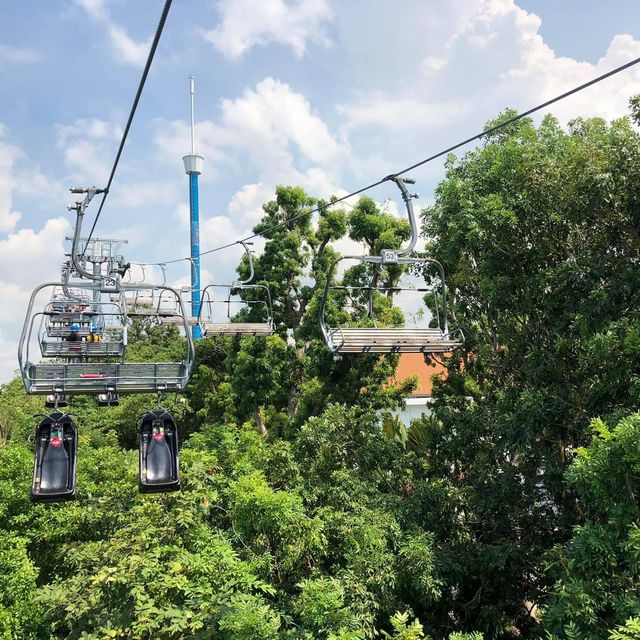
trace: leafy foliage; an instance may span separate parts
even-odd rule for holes
[[[165,399],[180,424],[182,492],[168,495],[140,495],[137,490],[137,419],[155,400],[147,396],[126,397],[118,408],[98,409],[90,398],[73,397],[70,409],[79,427],[78,500],[67,504],[33,505],[27,499],[32,469],[31,433],[41,401],[25,397],[17,380],[0,388],[0,639],[94,638],[356,640],[383,638],[398,640],[640,639],[640,522],[637,497],[640,490],[640,417],[636,412],[640,395],[640,137],[628,121],[575,120],[566,131],[549,116],[538,126],[521,119],[460,159],[450,158],[433,205],[423,213],[429,253],[446,266],[453,322],[465,330],[468,348],[447,359],[448,377],[435,383],[433,412],[407,426],[391,416],[415,382],[391,383],[398,356],[331,357],[322,343],[316,320],[324,283],[394,286],[403,272],[395,267],[356,266],[335,274],[333,242],[348,235],[373,253],[405,243],[409,227],[363,197],[350,213],[309,197],[300,187],[279,187],[255,230],[266,242],[255,262],[256,280],[272,290],[277,333],[267,339],[208,338],[197,343],[195,372],[184,398]],[[171,360],[183,351],[185,341],[174,328],[139,322],[131,330],[130,359]],[[368,296],[338,294],[328,309],[333,320],[366,325]],[[381,323],[393,326],[404,320],[391,295],[372,298]],[[246,256],[237,268],[242,279],[249,274]],[[253,319],[249,309],[237,319]]]
[[[438,187],[435,205],[424,211],[425,234],[432,239],[430,251],[441,260],[448,275],[454,322],[466,330],[468,352],[450,362],[448,379],[438,384],[434,415],[423,421],[425,455],[431,464],[431,477],[456,495],[457,530],[438,537],[447,578],[440,619],[451,615],[491,637],[513,637],[540,633],[540,607],[554,587],[554,575],[544,570],[548,550],[565,542],[579,522],[588,517],[574,486],[565,483],[565,473],[576,449],[589,443],[591,418],[598,415],[612,420],[631,413],[637,405],[639,303],[640,213],[639,135],[628,121],[575,120],[565,132],[550,115],[537,128],[526,118],[487,138],[483,146],[447,163],[447,177]],[[574,593],[576,603],[589,595],[574,575],[562,584]],[[606,615],[602,628],[622,623],[630,613],[623,608]],[[608,552],[598,545],[615,543],[602,530],[591,550],[600,557]],[[548,619],[562,626],[574,619],[568,608]],[[577,637],[598,637],[577,626]],[[629,495],[613,494],[629,508]],[[604,579],[601,590],[612,586]]]

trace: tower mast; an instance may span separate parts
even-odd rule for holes
[[[185,171],[189,178],[190,225],[191,261],[192,316],[196,318],[199,314],[201,301],[199,225],[199,206],[198,177],[202,172],[204,160],[203,156],[195,154],[195,113],[194,108],[195,80],[192,74],[189,79],[191,115],[191,153],[182,157]],[[200,326],[195,325],[192,330],[193,339],[197,340],[201,338]]]

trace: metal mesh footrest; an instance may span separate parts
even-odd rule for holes
[[[49,325],[46,329],[46,333],[48,337],[54,337],[67,338],[71,336],[72,332],[70,326],[55,326]],[[90,332],[90,326],[87,325],[79,327],[81,328],[76,332],[78,336],[83,337],[87,337]]]
[[[460,346],[460,342],[452,339],[437,329],[380,328],[338,328],[329,330],[329,337],[334,346],[336,351],[346,353],[403,353],[407,352],[438,353],[448,352]]]
[[[96,357],[118,357],[123,355],[125,345],[121,342],[106,341],[96,342],[48,342],[44,341],[41,346],[41,350],[43,357],[77,357],[81,356],[89,358]]]
[[[194,317],[190,317],[184,318],[184,320],[182,316],[169,316],[165,317],[162,317],[161,321],[163,325],[172,325],[183,326],[185,323],[189,326],[196,326],[198,323],[198,319]]]
[[[268,336],[274,334],[274,328],[272,324],[268,323],[205,323],[203,325],[204,336]]]
[[[66,364],[27,364],[27,392],[34,394],[51,394],[57,392],[97,394],[109,391],[120,393],[138,393],[162,391],[179,391],[187,384],[188,370],[184,363],[68,363]]]

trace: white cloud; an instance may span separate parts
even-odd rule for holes
[[[445,57],[435,56],[430,55],[423,59],[420,66],[423,73],[427,75],[435,74],[445,67],[447,61]]]
[[[97,145],[85,140],[80,140],[73,144],[68,145],[63,151],[64,160],[66,165],[73,173],[75,180],[81,184],[100,185],[105,184],[108,178],[111,169],[105,159],[105,155]]]
[[[0,44],[0,67],[4,64],[12,65],[17,64],[28,64],[38,62],[42,59],[41,53],[32,49],[15,47],[4,44]]]
[[[181,158],[190,152],[190,126],[187,122],[179,120],[169,121],[158,119],[154,122],[156,131],[154,138],[154,143],[156,147],[156,160],[163,161],[169,160],[174,166],[184,170]],[[220,140],[223,133],[220,127],[211,121],[196,122],[195,135],[196,143],[195,152],[204,157],[204,168],[201,180],[210,180],[218,176],[218,166],[222,166],[229,161],[229,155],[222,150]]]
[[[228,206],[229,217],[233,219],[254,224],[260,221],[264,213],[262,205],[275,198],[275,189],[267,187],[262,183],[255,184],[246,184],[232,196]]]
[[[345,116],[347,126],[384,126],[390,129],[401,129],[432,128],[445,126],[457,120],[468,113],[470,107],[457,101],[437,102],[431,102],[414,98],[388,98],[383,94],[378,95],[368,95],[359,102],[345,105],[338,105],[338,110]]]
[[[148,181],[131,184],[120,184],[118,188],[112,196],[114,203],[128,207],[140,207],[152,205],[165,204],[176,199],[179,193],[179,187],[176,182],[158,181]]]
[[[295,92],[288,85],[268,76],[257,85],[255,91],[246,89],[242,97],[232,100],[223,100],[221,107],[223,125],[230,135],[227,142],[248,148],[258,157],[262,157],[261,142],[280,150],[286,149],[290,143],[296,144],[300,152],[308,159],[315,162],[327,162],[334,158],[340,150],[340,146],[319,116],[313,112],[310,105],[303,95]]]
[[[127,63],[136,66],[143,67],[148,56],[151,44],[151,39],[140,43],[135,42],[126,32],[122,27],[110,22],[107,26],[109,38],[113,49],[117,54],[121,62]]]
[[[116,140],[120,138],[122,134],[122,130],[120,126],[108,121],[94,118],[92,119],[84,119],[80,118],[75,120],[71,125],[57,125],[56,129],[59,141],[63,143],[71,139],[79,137],[86,137],[92,139],[112,139]]]
[[[3,312],[0,318],[0,384],[12,377],[17,367],[16,357],[17,345],[29,296],[34,288],[40,283],[58,279],[64,252],[64,237],[71,231],[71,226],[67,220],[61,217],[48,220],[39,230],[30,228],[17,228],[20,221],[20,215],[12,209],[14,194],[32,196],[36,193],[46,204],[59,195],[61,185],[41,172],[33,164],[21,148],[4,142],[0,142],[0,296],[3,301]],[[7,126],[0,125],[0,137],[8,134]]]
[[[74,0],[77,4],[87,11],[90,16],[95,19],[103,19],[107,14],[107,0]]]
[[[13,145],[0,142],[0,232],[7,232],[12,231],[20,219],[21,214],[13,209],[13,200],[12,193],[16,186],[16,179],[14,173],[14,165],[15,161],[21,154],[20,150]]]
[[[70,231],[70,224],[64,218],[56,218],[48,221],[40,231],[29,229],[21,229],[0,240],[0,296],[2,296],[4,309],[0,322],[0,383],[12,378],[18,365],[16,359],[18,340],[21,331],[28,300],[32,290],[38,285],[44,282],[58,280],[64,252],[63,246],[64,238]]]
[[[294,91],[286,84],[267,76],[254,89],[247,89],[237,99],[225,99],[221,102],[219,122],[203,121],[196,126],[197,151],[206,157],[203,178],[210,172],[217,173],[219,164],[227,168],[229,162],[246,164],[246,160],[258,171],[259,181],[267,185],[292,182],[326,186],[329,181],[322,173],[325,169],[323,165],[333,167],[348,150],[331,132],[303,95]],[[176,158],[183,154],[189,138],[187,123],[182,121],[158,121],[155,142],[159,150],[165,157]],[[321,166],[310,166],[302,171],[296,168],[296,164]]]
[[[120,25],[113,21],[109,13],[107,0],[74,0],[75,3],[84,9],[92,20],[106,30],[111,48],[117,61],[126,64],[142,67],[147,58],[151,43],[151,38],[141,43],[135,42]]]
[[[495,105],[493,114],[507,106],[513,106],[522,110],[594,78],[640,55],[640,42],[629,35],[620,34],[613,37],[606,52],[595,64],[559,56],[544,41],[540,33],[541,18],[518,7],[514,0],[479,0],[458,22],[445,47],[446,73],[441,81],[451,84],[463,83],[463,76],[469,79],[468,90],[474,93],[474,101]],[[628,97],[640,89],[640,69],[633,68],[607,80],[597,88],[588,89],[552,106],[549,110],[564,120],[577,116],[614,118],[625,114]]]
[[[15,192],[21,195],[38,198],[41,202],[40,207],[49,207],[51,202],[65,203],[69,194],[68,190],[60,180],[53,179],[45,174],[36,166],[31,166],[27,167],[21,166],[16,170],[16,175]]]
[[[71,225],[67,219],[60,217],[49,219],[41,230],[37,232],[29,228],[19,229],[0,241],[0,273],[10,275],[11,282],[30,288],[36,283],[47,278],[59,276],[59,268],[63,259],[64,249],[63,244],[64,238],[71,230]]]
[[[202,251],[208,249],[227,244],[236,242],[238,239],[252,235],[251,227],[245,226],[240,226],[233,223],[235,222],[226,216],[212,216],[214,217],[201,219],[200,224],[200,234]],[[213,260],[217,263],[232,263],[234,267],[239,261],[243,251],[242,247],[238,245],[237,251],[235,247],[220,251],[210,255],[209,260]]]
[[[62,152],[66,168],[72,173],[71,180],[74,184],[93,185],[104,185],[108,179],[111,169],[110,163],[117,147],[117,142],[122,132],[119,126],[111,122],[97,119],[78,119],[69,125],[56,125],[57,145]]]
[[[251,0],[219,0],[218,9],[221,16],[220,24],[210,31],[204,33],[204,37],[226,56],[238,59],[254,46],[264,45],[272,42],[290,47],[296,56],[301,57],[305,52],[308,40],[326,46],[330,43],[324,32],[324,25],[333,19],[333,13],[327,0],[293,0],[289,2],[282,0],[262,0],[258,2]]]
[[[481,130],[484,123],[509,106],[522,111],[640,56],[640,41],[625,33],[614,36],[604,54],[594,63],[560,56],[546,44],[540,33],[541,21],[539,17],[518,7],[514,0],[461,0],[455,3],[435,0],[429,12],[418,2],[410,3],[413,20],[406,23],[404,37],[397,40],[390,60],[381,59],[373,52],[365,58],[376,73],[362,69],[366,81],[354,84],[336,107],[344,119],[338,138],[352,151],[344,158],[357,186],[365,184],[431,155]],[[609,119],[626,115],[629,96],[640,92],[640,69],[638,65],[548,108],[564,123],[577,116],[600,116]],[[443,174],[442,161],[436,161],[413,172],[420,183],[419,190],[429,193]],[[355,35],[355,45],[350,38],[350,56],[344,64],[357,63],[366,45],[361,35]],[[381,35],[380,19],[370,17],[363,27],[369,38]],[[341,25],[345,31],[351,32],[352,22]],[[381,79],[386,77],[391,81],[383,84]]]

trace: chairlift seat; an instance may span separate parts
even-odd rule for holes
[[[411,229],[411,239],[408,245],[401,249],[382,249],[378,256],[342,256],[333,261],[326,278],[323,295],[318,311],[320,328],[330,352],[337,353],[444,353],[462,346],[461,342],[453,338],[448,329],[445,276],[444,269],[438,261],[432,258],[411,256],[418,238],[418,226],[412,203],[417,194],[409,194],[406,184],[414,184],[414,180],[393,174],[384,178],[395,183],[400,190],[406,207]],[[437,268],[440,281],[440,291],[442,310],[442,320],[438,311],[434,317],[439,323],[438,328],[404,328],[352,327],[336,328],[328,326],[326,312],[329,293],[332,290],[343,290],[358,289],[363,293],[368,291],[368,318],[375,321],[373,295],[374,291],[382,291],[391,296],[405,289],[397,286],[379,286],[375,284],[380,269],[386,265],[398,265],[410,268],[421,268],[431,264]],[[332,285],[332,276],[341,260],[356,261],[371,268],[371,279],[368,286],[349,287],[344,285]],[[457,335],[463,338],[459,329]],[[416,292],[425,290],[416,288]]]
[[[449,352],[461,346],[460,342],[442,333],[438,328],[426,329],[396,328],[355,328],[354,327],[329,329],[328,334],[332,346],[332,350],[339,353],[442,353]]]
[[[46,333],[48,337],[69,338],[72,333],[70,326],[54,326],[50,325],[46,327]],[[76,332],[78,336],[86,338],[90,332],[90,326],[81,326],[79,330]]]
[[[252,284],[255,274],[252,253],[245,241],[239,241],[245,251],[249,266],[249,275],[245,280],[237,281],[230,284],[210,284],[202,289],[200,309],[198,320],[203,336],[213,336],[266,337],[272,335],[275,331],[273,320],[273,307],[269,288],[263,284]],[[254,321],[244,322],[232,322],[231,307],[236,304],[241,305],[252,312],[250,316]],[[227,322],[215,322],[216,315],[213,310],[217,304],[227,305]],[[229,293],[226,300],[220,300],[210,294],[217,290],[223,290]],[[260,316],[253,312],[259,308],[264,310]],[[232,296],[239,296],[240,300],[232,300]],[[243,299],[242,292],[246,294]],[[253,293],[254,299],[250,299]]]
[[[162,324],[167,326],[174,325],[183,326],[185,323],[189,326],[196,326],[198,323],[198,317],[189,317],[183,318],[182,316],[174,315],[169,316],[163,316],[161,320]]]
[[[272,323],[220,323],[204,322],[202,325],[204,336],[258,336],[263,337],[273,335],[274,331],[274,327]]]

